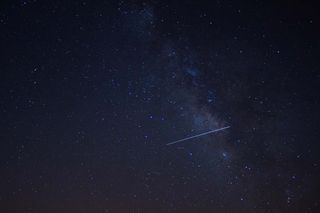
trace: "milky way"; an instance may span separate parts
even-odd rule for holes
[[[85,1],[44,1],[28,0],[3,3],[0,12],[1,69],[0,88],[0,142],[0,212],[159,212],[300,212],[319,212],[320,198],[320,161],[319,128],[320,124],[319,69],[319,16],[315,6],[302,1],[195,1]]]

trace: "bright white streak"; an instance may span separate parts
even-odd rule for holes
[[[189,137],[182,139],[172,142],[166,144],[167,146],[175,144],[181,142],[191,139],[206,135],[220,131],[230,128],[230,126],[225,126],[227,127],[223,127],[218,129],[213,130],[203,133]]]

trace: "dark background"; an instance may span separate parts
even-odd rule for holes
[[[320,212],[320,151],[319,138],[320,114],[319,9],[315,3],[306,1],[147,1],[30,1],[2,1],[0,12],[0,174],[0,212],[220,212]],[[225,126],[232,126],[226,130],[166,147],[166,143]]]

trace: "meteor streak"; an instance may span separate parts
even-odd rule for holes
[[[206,135],[217,132],[230,128],[230,126],[225,126],[227,127],[224,127],[217,129],[206,132],[196,135],[182,139],[171,142],[166,144],[167,146],[175,144],[181,142],[191,139]]]

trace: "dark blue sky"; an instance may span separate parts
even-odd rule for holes
[[[226,212],[319,212],[320,198],[320,148],[319,144],[320,108],[319,18],[314,4],[300,1],[75,1],[8,1],[0,6],[0,88],[0,212]],[[229,125],[229,129],[170,146],[166,143]]]

